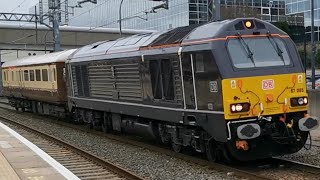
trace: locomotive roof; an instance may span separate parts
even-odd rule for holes
[[[162,32],[158,32],[134,35],[129,37],[119,39],[112,41],[104,41],[88,45],[81,48],[77,51],[71,56],[70,55],[71,61],[69,62],[73,62],[73,59],[79,59],[83,58],[83,60],[87,59],[86,57],[94,56],[98,56],[111,54],[118,53],[124,53],[134,51],[138,51],[142,48],[150,48],[167,47],[172,45],[181,46],[191,44],[197,42],[204,43],[208,43],[208,41],[200,41],[203,40],[217,38],[223,38],[227,36],[233,36],[238,33],[243,34],[252,34],[256,32],[263,34],[269,33],[274,34],[287,35],[285,33],[273,25],[267,22],[254,18],[236,18],[238,19],[227,20],[215,22],[211,22],[201,25],[195,25],[183,27],[180,27]],[[253,29],[246,29],[243,21],[249,21],[253,22]]]
[[[72,50],[68,50],[57,52],[51,53],[42,55],[32,56],[22,58],[11,61],[8,61],[3,64],[2,67],[11,67],[24,66],[40,64],[46,64],[58,62],[65,62],[70,54],[71,54],[77,49],[70,49]]]

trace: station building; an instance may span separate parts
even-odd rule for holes
[[[285,3],[286,9],[286,14],[289,15],[303,14],[304,18],[304,26],[306,27],[306,31],[307,37],[310,41],[311,27],[311,1],[309,0],[286,0],[286,5]],[[318,42],[320,39],[320,27],[319,29],[320,23],[320,0],[314,0],[314,23],[315,28],[314,30],[315,34],[315,38]]]

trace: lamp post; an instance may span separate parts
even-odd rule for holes
[[[273,1],[269,1],[270,13],[270,21],[272,24],[272,11]]]
[[[119,25],[120,37],[122,37],[122,23],[121,10],[123,2],[123,0],[121,0],[119,10]]]
[[[311,75],[312,85],[312,89],[315,89],[315,53],[316,49],[314,37],[314,0],[311,0],[311,39],[312,47],[311,62],[311,66],[312,70],[311,68],[312,73]]]

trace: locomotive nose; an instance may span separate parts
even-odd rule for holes
[[[299,129],[302,131],[310,131],[318,128],[319,126],[319,120],[315,117],[303,117],[305,118],[301,118],[299,121]]]

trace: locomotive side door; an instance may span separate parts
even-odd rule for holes
[[[192,61],[192,54],[190,53],[184,53],[181,57],[182,66],[184,90],[185,98],[185,103],[186,109],[197,109],[196,97],[195,88],[194,69]]]

